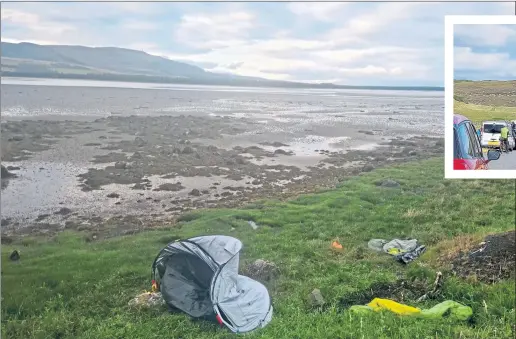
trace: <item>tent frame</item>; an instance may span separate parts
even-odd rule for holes
[[[213,296],[215,285],[214,283],[219,276],[223,269],[234,257],[239,255],[241,249],[225,262],[222,264],[218,264],[216,260],[203,248],[198,244],[188,239],[183,240],[176,240],[168,244],[163,248],[160,251],[153,261],[151,272],[151,277],[153,284],[156,283],[158,291],[160,288],[160,281],[156,281],[156,275],[158,260],[166,257],[165,252],[166,254],[168,247],[174,244],[188,243],[201,251],[206,257],[210,259],[211,263],[206,262],[204,258],[200,258],[212,269],[212,263],[216,269],[213,273],[210,283],[210,289],[209,294],[215,316],[221,327],[225,325],[235,333],[239,333],[238,328],[231,318],[221,310],[218,303],[214,302]],[[273,310],[272,298],[269,294],[269,309],[264,318],[260,322],[261,325]],[[186,246],[182,247],[191,255],[198,257],[199,256]]]

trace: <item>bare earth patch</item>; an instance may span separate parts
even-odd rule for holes
[[[458,276],[479,281],[486,283],[494,283],[501,280],[515,277],[516,248],[515,245],[515,231],[509,231],[509,232],[492,235],[487,236],[483,242],[472,248],[462,252],[453,259],[453,272]]]

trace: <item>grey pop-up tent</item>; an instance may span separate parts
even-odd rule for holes
[[[216,319],[220,325],[225,325],[232,331],[236,333],[248,332],[265,326],[271,321],[273,310],[269,294],[265,286],[250,278],[238,274],[239,260],[239,253],[242,247],[242,243],[233,237],[216,235],[218,236],[203,236],[172,242],[160,251],[152,266],[152,275],[158,286],[163,298],[169,307],[181,310],[193,317],[199,318]]]

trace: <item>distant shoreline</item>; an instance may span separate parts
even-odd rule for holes
[[[37,73],[15,72],[3,71],[1,77],[24,78],[50,79],[86,80],[140,83],[171,84],[196,85],[217,86],[252,87],[287,88],[324,89],[347,89],[370,90],[388,90],[411,91],[444,91],[444,87],[408,86],[355,86],[328,84],[314,84],[268,80],[256,80],[250,81],[238,79],[212,79],[178,78],[139,75],[121,74],[75,74],[53,73]]]

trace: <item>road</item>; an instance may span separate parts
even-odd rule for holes
[[[516,150],[513,151],[509,153],[502,153],[502,154],[499,159],[495,161],[491,161],[489,164],[489,169],[500,170],[516,170]]]

